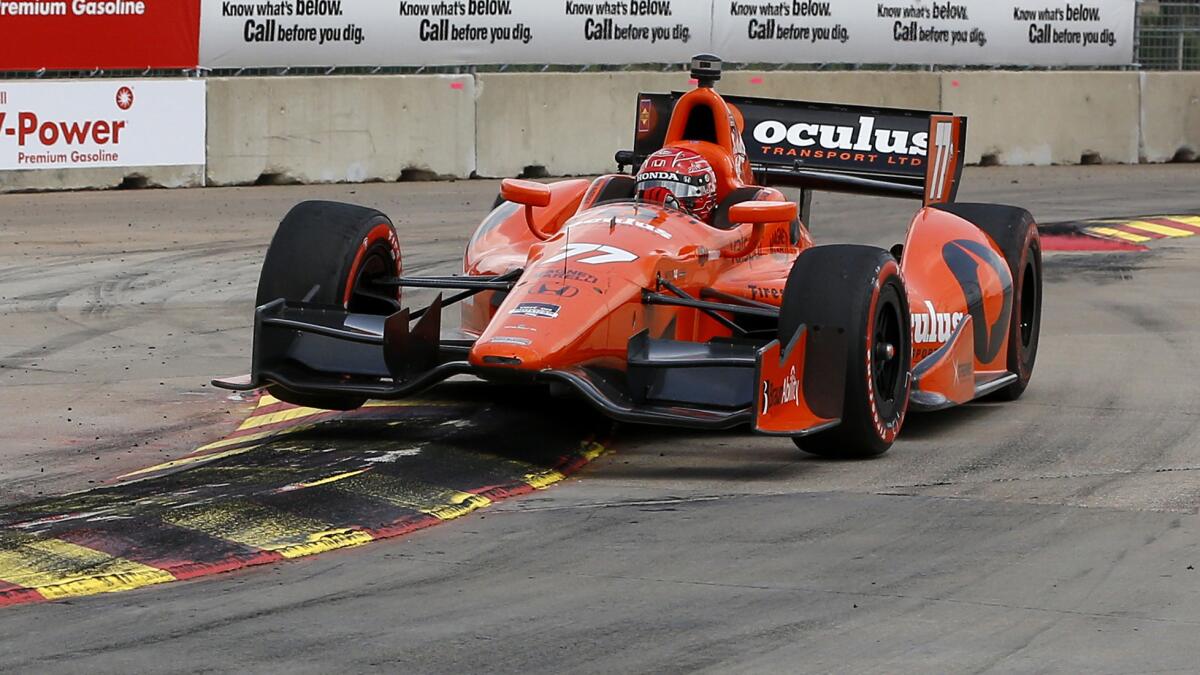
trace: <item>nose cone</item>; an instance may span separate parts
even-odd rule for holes
[[[629,337],[635,332],[643,313],[639,295],[654,277],[657,264],[675,238],[665,228],[669,225],[657,219],[662,212],[641,207],[643,220],[638,220],[633,206],[617,204],[608,211],[590,211],[576,217],[544,245],[531,247],[524,274],[502,303],[472,349],[469,361],[479,367],[501,367],[528,370],[561,369],[609,357],[624,358]]]
[[[481,338],[471,351],[470,360],[474,366],[497,368],[509,368],[527,370],[543,370],[546,358],[538,350],[534,349],[531,338],[507,335],[501,335],[488,338]]]
[[[558,369],[582,363],[605,355],[614,348],[609,343],[609,320],[612,309],[628,302],[640,292],[640,286],[624,278],[597,270],[567,269],[559,265],[536,265],[529,269],[498,309],[496,314],[471,351],[470,360],[475,366],[529,370]]]
[[[497,313],[472,350],[470,360],[475,366],[515,368],[525,370],[540,370],[559,367],[579,361],[581,348],[585,352],[597,325],[604,320],[608,305],[606,282],[592,274],[563,272],[560,268],[557,277],[535,270],[512,291],[498,309]]]

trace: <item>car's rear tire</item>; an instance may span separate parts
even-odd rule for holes
[[[832,429],[792,439],[802,451],[828,458],[855,459],[876,456],[890,449],[906,415],[911,379],[911,335],[907,296],[896,260],[886,251],[873,247],[853,245],[833,245],[811,248],[800,255],[789,276],[781,308],[778,337],[785,345],[802,325],[845,328],[847,339],[846,381],[841,423]]]
[[[1024,243],[1019,261],[1013,273],[1013,292],[1014,298],[1008,345],[1007,363],[1009,371],[1018,375],[1018,380],[998,391],[995,397],[1004,400],[1015,400],[1020,397],[1029,385],[1036,359],[1040,334],[1042,299],[1042,264],[1040,243],[1035,226],[1031,226]]]
[[[373,285],[372,279],[401,275],[402,261],[394,226],[385,215],[376,210],[349,204],[321,201],[306,201],[295,206],[282,220],[267,251],[259,281],[256,304],[261,305],[281,298],[292,304],[360,313],[389,314],[401,308],[398,288]],[[293,404],[324,409],[347,410],[359,407],[366,401],[365,397],[324,394],[318,395],[293,392],[279,385],[270,385],[267,392],[279,399]]]
[[[1007,369],[1018,376],[1017,381],[996,392],[993,397],[1003,400],[1014,400],[1020,397],[1028,386],[1036,359],[1040,330],[1042,295],[1042,263],[1039,232],[1033,216],[1026,210],[1019,207],[995,204],[971,203],[947,203],[934,207],[960,217],[976,225],[988,235],[1004,255],[1013,279],[1013,304],[1009,332],[1007,359]]]

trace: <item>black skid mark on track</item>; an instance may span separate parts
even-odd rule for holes
[[[316,553],[409,532],[560,480],[596,455],[595,437],[608,434],[608,424],[587,408],[548,398],[540,388],[450,382],[439,395],[394,406],[378,405],[339,414],[291,408],[272,401],[262,415],[266,426],[277,412],[301,412],[272,436],[212,457],[186,469],[75,494],[14,505],[0,512],[0,553],[29,557],[29,541],[55,540],[144,565],[183,578]],[[89,570],[38,559],[63,579],[88,578]],[[0,579],[25,578],[20,568],[0,568]]]
[[[1152,263],[1161,254],[1158,249],[1151,249],[1146,251],[1101,253],[1097,252],[1073,253],[1060,252],[1046,253],[1043,258],[1043,279],[1046,284],[1080,281],[1098,285],[1104,285],[1129,281],[1144,270],[1157,268]]]

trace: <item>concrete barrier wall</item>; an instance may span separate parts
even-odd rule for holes
[[[208,80],[208,166],[0,172],[0,190],[100,188],[129,184],[176,186],[246,184],[257,182],[350,182],[432,176],[514,176],[535,165],[554,175],[591,174],[613,169],[613,152],[632,145],[637,91],[666,91],[690,87],[684,72],[593,73],[215,78]],[[1115,163],[1160,162],[1200,151],[1200,73],[1064,72],[738,72],[727,73],[719,88],[725,93],[951,111],[969,116],[967,161],[974,164],[985,158],[1004,164],[1078,163],[1085,158]]]
[[[1097,155],[1102,162],[1133,163],[1138,161],[1139,94],[1138,74],[1118,72],[1022,72],[966,71],[941,74],[941,109],[968,116],[966,159],[967,163],[978,163],[984,155],[990,155],[1001,164],[1025,165],[1068,164],[1079,163],[1084,155]]]
[[[515,176],[530,166],[541,166],[551,175],[589,174],[615,169],[614,151],[631,147],[635,128],[636,93],[690,89],[687,73],[624,73],[482,74],[478,76],[477,127],[477,173],[481,176]],[[753,96],[824,100],[899,107],[926,108],[938,106],[938,76],[924,73],[879,73],[757,72],[741,71],[728,73],[718,87],[724,93]]]
[[[198,187],[204,185],[204,165],[180,165],[172,166],[79,169],[19,170],[0,171],[0,193],[12,192],[54,190],[104,189],[122,187]]]
[[[937,74],[924,72],[851,71],[833,72],[732,71],[725,74],[718,87],[721,92],[746,96],[803,100],[828,101],[851,104],[933,110],[939,106],[940,84]]]
[[[214,185],[254,183],[261,175],[273,180],[307,182],[354,182],[398,179],[406,169],[451,176],[469,176],[475,167],[475,79],[470,76],[419,76],[228,78],[208,79],[208,183]]]
[[[528,166],[540,166],[553,175],[570,175],[603,172],[615,167],[613,157],[616,150],[630,147],[635,129],[637,91],[665,91],[687,87],[686,73],[633,73],[611,73],[479,74],[476,108],[477,144],[477,174],[483,176],[516,176]]]
[[[1194,160],[1200,152],[1200,73],[1141,73],[1140,77],[1141,117],[1139,127],[1141,131],[1140,161],[1155,162],[1171,161],[1176,158],[1187,161]]]

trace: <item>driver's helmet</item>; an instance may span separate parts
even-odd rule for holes
[[[639,200],[662,204],[679,209],[701,220],[707,220],[716,206],[717,198],[716,175],[708,161],[697,152],[687,149],[665,148],[652,153],[643,163],[636,176],[636,195]]]

